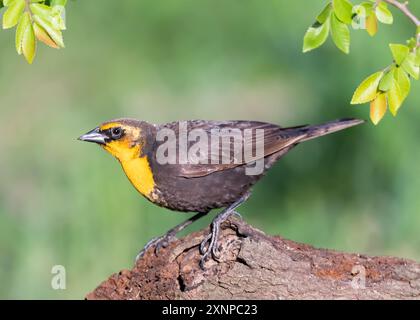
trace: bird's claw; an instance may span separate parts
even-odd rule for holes
[[[243,219],[242,215],[238,212],[237,211],[233,211],[233,214],[239,218],[239,219],[243,220]]]
[[[218,250],[218,241],[220,226],[220,222],[213,222],[212,225],[212,229],[210,233],[204,238],[200,245],[199,249],[202,256],[199,264],[201,269],[205,270],[204,265],[205,263],[210,256],[216,261],[220,261],[220,253]]]
[[[144,256],[145,252],[150,248],[154,246],[155,247],[154,251],[157,256],[162,248],[166,248],[169,244],[175,240],[176,240],[176,236],[172,233],[168,233],[166,234],[162,236],[153,238],[146,243],[146,244],[136,257],[135,261],[137,262],[140,258]]]
[[[206,249],[207,244],[211,238],[212,237],[212,233],[209,233],[202,241],[199,248],[200,254],[203,255],[207,252],[207,247]]]

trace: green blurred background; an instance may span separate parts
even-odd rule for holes
[[[187,214],[179,214],[154,206],[140,196],[129,183],[116,160],[96,146],[76,141],[77,137],[101,122],[116,117],[132,117],[158,123],[182,119],[249,119],[273,122],[286,126],[321,122],[342,117],[368,118],[368,105],[349,106],[352,93],[363,78],[391,63],[388,42],[403,42],[413,34],[414,28],[404,16],[395,12],[395,26],[380,26],[379,34],[372,40],[365,31],[352,32],[351,54],[347,56],[339,52],[329,39],[325,47],[308,54],[301,54],[302,39],[305,31],[326,1],[245,0],[101,1],[83,1],[69,2],[67,9],[66,49],[59,51],[40,46],[34,64],[30,67],[14,50],[14,31],[0,31],[0,298],[81,298],[113,272],[132,267],[134,258],[146,241],[185,219]],[[419,84],[414,82],[412,92],[396,118],[387,115],[378,127],[368,124],[301,145],[280,161],[254,189],[253,197],[239,209],[246,220],[266,232],[322,247],[378,255],[394,255],[420,260],[420,196],[419,143],[420,95]],[[64,265],[67,273],[67,290],[51,289],[52,265]],[[211,220],[213,214],[191,229],[201,228]],[[412,9],[420,15],[420,3],[412,2]]]

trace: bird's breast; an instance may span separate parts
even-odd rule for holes
[[[148,198],[150,198],[153,191],[155,187],[155,183],[152,171],[148,160],[146,156],[142,157],[136,158],[120,162],[128,178],[135,188],[142,194]]]

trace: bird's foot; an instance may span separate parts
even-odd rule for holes
[[[151,247],[155,247],[154,251],[156,255],[158,255],[160,250],[167,247],[170,243],[176,240],[176,234],[172,232],[168,232],[162,236],[153,238],[146,243],[146,244],[136,257],[135,261],[137,262],[140,258],[144,256],[145,252]]]
[[[176,234],[181,231],[193,222],[197,220],[207,214],[207,212],[200,212],[181,223],[171,229],[165,234],[163,236],[151,239],[144,247],[139,253],[136,257],[136,261],[142,257],[148,249],[154,246],[156,255],[159,253],[160,249],[164,248],[168,246],[170,242],[176,241]]]
[[[250,197],[250,192],[247,192],[240,198],[235,202],[215,217],[211,224],[211,230],[210,234],[205,237],[201,243],[199,249],[202,256],[199,264],[201,269],[205,271],[204,265],[210,256],[216,261],[219,262],[220,260],[220,253],[218,244],[218,240],[220,231],[220,225],[226,220],[233,214],[240,217],[242,219],[241,215],[235,210],[238,207]]]
[[[204,266],[205,262],[211,257],[213,259],[218,262],[220,261],[219,240],[220,229],[221,224],[232,214],[239,215],[234,211],[226,211],[215,218],[211,224],[211,231],[203,240],[200,245],[199,249],[202,256],[199,264],[201,269],[205,270]]]

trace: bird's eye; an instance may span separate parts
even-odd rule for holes
[[[122,129],[120,127],[116,127],[111,129],[111,134],[113,139],[117,139],[121,138],[122,134]]]

